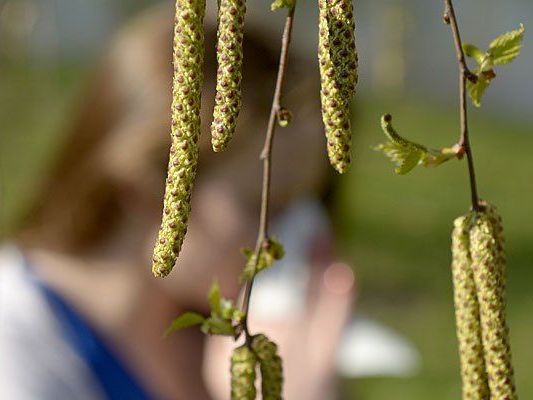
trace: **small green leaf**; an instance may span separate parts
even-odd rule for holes
[[[212,312],[216,314],[221,314],[221,294],[219,285],[217,281],[214,281],[211,286],[208,296],[208,299],[210,307]]]
[[[231,336],[235,336],[235,330],[233,326],[231,321],[222,318],[216,315],[212,315],[207,319],[203,323],[201,329],[205,334]]]
[[[422,162],[425,155],[428,151],[425,147],[416,143],[409,141],[398,134],[392,125],[392,116],[388,114],[381,117],[382,130],[388,138],[389,142],[380,145],[375,148],[376,150],[381,151],[396,165],[395,172],[400,175],[404,175],[408,173],[420,163]]]
[[[381,122],[382,128],[389,141],[375,147],[375,150],[383,152],[396,165],[395,172],[400,175],[404,175],[413,170],[416,166],[421,165],[428,167],[437,166],[451,159],[460,157],[460,149],[456,147],[443,149],[439,150],[429,149],[424,146],[406,139],[398,134],[392,125],[392,116],[388,115],[382,116]]]
[[[272,266],[274,262],[283,258],[285,253],[283,246],[277,238],[272,237],[266,239],[263,244],[263,245],[259,251],[259,258],[256,260],[256,253],[249,251],[243,252],[243,253],[247,259],[244,270],[240,278],[242,282],[250,279],[258,273]]]
[[[165,337],[176,331],[204,323],[205,317],[197,313],[193,312],[186,312],[175,319],[171,324],[166,330],[164,334]]]
[[[274,11],[281,8],[286,8],[290,9],[294,8],[295,4],[295,0],[274,0],[271,5],[271,10]]]
[[[396,170],[396,173],[400,175],[404,175],[408,173],[413,169],[423,160],[424,154],[422,151],[415,149],[413,151],[409,152],[405,158],[401,161],[399,166]]]
[[[266,262],[267,266],[271,266],[274,262],[283,258],[285,254],[284,248],[280,241],[275,237],[271,237],[266,239],[263,246],[264,255],[266,258]]]
[[[515,59],[520,53],[525,30],[524,26],[521,23],[520,28],[501,35],[490,43],[488,53],[494,65],[500,65],[509,63]]]
[[[476,46],[472,44],[465,43],[464,45],[463,43],[463,50],[466,56],[472,58],[480,65],[482,64],[486,54],[482,51]]]
[[[220,315],[225,319],[229,319],[229,320],[233,319],[233,315],[235,308],[234,304],[231,300],[223,299],[222,298],[221,304],[221,308]]]
[[[481,100],[486,90],[490,85],[493,75],[482,72],[479,74],[476,82],[467,81],[467,89],[470,97],[474,106],[479,107],[481,106]]]
[[[233,322],[233,325],[238,325],[241,321],[244,315],[243,311],[236,307],[231,300],[222,299],[221,306],[222,304],[222,312],[221,314],[222,318]]]

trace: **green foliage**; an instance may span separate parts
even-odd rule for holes
[[[244,315],[243,311],[239,308],[235,306],[232,300],[225,299],[221,295],[219,284],[216,280],[210,288],[208,298],[211,312],[209,317],[205,317],[197,313],[191,312],[187,312],[181,315],[174,320],[166,331],[165,336],[182,329],[197,325],[201,325],[201,331],[207,334],[223,335],[228,336],[237,336],[240,331],[240,325],[243,319]]]
[[[463,43],[463,50],[466,56],[472,58],[479,64],[483,62],[485,55],[485,53],[476,46],[472,44],[465,43],[464,45]]]
[[[220,289],[218,283],[215,281],[212,285],[208,295],[211,314],[203,323],[201,329],[204,333],[209,334],[232,336],[236,336],[239,331],[239,327],[244,316],[242,310],[234,305],[233,301],[222,297],[220,293]]]
[[[487,88],[489,87],[492,80],[495,75],[481,71],[477,71],[477,78],[475,82],[471,81],[467,81],[467,89],[471,99],[473,103],[476,107],[481,107],[481,100]]]
[[[383,152],[396,165],[395,172],[400,175],[404,175],[410,172],[418,165],[423,165],[427,167],[437,166],[453,158],[460,158],[462,155],[460,147],[457,145],[451,148],[445,148],[438,150],[430,149],[420,144],[407,140],[398,134],[392,125],[392,116],[388,114],[381,117],[381,124],[383,131],[389,140],[388,142],[376,146],[375,150]]]
[[[201,327],[201,331],[206,334],[214,335],[231,336],[236,336],[236,330],[233,325],[232,320],[222,318],[221,316],[213,313],[210,317],[205,320]]]
[[[210,290],[209,289],[208,299],[211,310],[213,312],[217,314],[221,314],[221,296],[220,287],[218,283],[219,282],[215,280],[212,284]]]
[[[185,313],[176,318],[166,330],[164,335],[167,336],[179,330],[201,324],[205,322],[205,317],[200,314],[193,312],[185,312]]]
[[[494,66],[508,64],[518,57],[521,50],[525,29],[522,23],[518,29],[502,34],[491,42],[487,51],[483,52],[477,47],[471,44],[464,44],[463,48],[465,55],[475,60],[477,64],[477,68],[473,71],[477,79],[468,80],[467,87],[468,91],[474,105],[478,108],[481,104],[481,99],[484,93],[496,75],[494,71]]]
[[[493,40],[489,46],[488,53],[494,65],[503,65],[512,62],[520,53],[525,30],[524,26],[521,23],[520,28],[506,33]]]
[[[271,5],[271,10],[274,11],[281,8],[285,8],[290,9],[294,8],[295,4],[295,0],[274,0]]]
[[[256,254],[252,249],[248,248],[242,249],[242,253],[245,257],[247,259],[245,267],[241,276],[241,280],[245,281],[251,279],[256,274],[272,266],[274,262],[283,258],[285,254],[283,246],[277,238],[273,237],[265,240],[259,252],[259,257],[256,261]]]

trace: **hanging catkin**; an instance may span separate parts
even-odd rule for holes
[[[508,331],[505,314],[505,259],[503,245],[504,244],[501,220],[493,206],[487,205],[486,210],[475,213],[475,217],[470,234],[470,240],[473,272],[480,308],[480,318],[482,330],[482,335],[491,399],[498,400],[506,399],[511,400],[517,399],[514,380]]]
[[[357,81],[357,53],[355,45],[353,8],[351,0],[338,0],[334,1],[318,0],[319,10],[319,47],[318,51],[321,81],[321,99],[322,117],[324,125],[329,159],[334,168],[340,173],[345,173],[351,161],[350,149],[351,144],[350,101],[354,95]]]
[[[241,106],[241,90],[243,51],[242,46],[246,5],[245,0],[219,0],[217,55],[218,64],[214,116],[211,128],[212,138],[212,147],[215,152],[223,151],[233,136]]]
[[[259,359],[262,383],[262,396],[263,400],[282,400],[283,373],[282,366],[282,361],[277,352],[277,345],[269,340],[265,335],[260,334],[260,335],[255,336],[252,342],[252,348]]]
[[[489,392],[481,334],[481,329],[479,317],[479,306],[471,263],[469,230],[473,215],[469,214],[458,218],[454,222],[454,229],[452,235],[452,274],[453,278],[455,310],[462,380],[462,400],[488,400]]]
[[[231,360],[231,400],[255,400],[256,396],[256,388],[255,388],[257,357],[253,351],[245,345],[234,350]]]
[[[198,156],[198,141],[200,133],[200,115],[201,89],[203,81],[202,73],[204,54],[204,39],[203,20],[205,12],[205,0],[177,0],[174,37],[173,67],[174,65],[171,138],[170,154],[166,184],[162,222],[154,250],[152,270],[155,276],[165,276],[170,273],[179,254],[187,229],[187,224],[190,211],[191,192],[197,168]]]

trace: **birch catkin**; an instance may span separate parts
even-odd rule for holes
[[[198,156],[198,141],[200,133],[200,115],[201,89],[203,81],[202,73],[204,54],[204,39],[203,20],[205,12],[205,0],[177,0],[174,39],[173,67],[174,66],[172,111],[171,144],[162,221],[154,251],[152,270],[155,276],[165,276],[170,273],[179,254],[187,229],[187,224],[190,211],[191,192],[197,168]]]
[[[463,400],[487,400],[489,396],[489,391],[483,351],[479,313],[479,307],[471,262],[469,230],[473,215],[469,214],[458,218],[454,222],[454,229],[452,235],[452,274],[453,278],[455,310],[461,369]]]
[[[283,371],[282,368],[282,361],[277,352],[277,345],[269,340],[265,335],[260,334],[260,335],[255,336],[252,342],[252,348],[259,359],[262,383],[262,396],[263,400],[282,400]]]
[[[256,396],[256,388],[255,388],[257,357],[253,351],[245,345],[234,350],[231,360],[231,400],[255,400]]]
[[[217,53],[218,68],[217,73],[217,83],[215,101],[214,116],[211,128],[213,151],[218,152],[224,150],[233,136],[241,106],[241,89],[243,54],[242,41],[243,43],[244,19],[246,8],[245,0],[220,0],[219,5]]]
[[[334,168],[340,173],[346,172],[351,161],[350,149],[351,143],[350,101],[354,94],[357,81],[357,53],[355,45],[353,8],[351,0],[340,0],[334,1],[318,0],[319,10],[319,48],[318,52],[321,80],[321,99],[322,117],[324,125],[329,159]]]
[[[486,366],[491,396],[490,398],[496,400],[504,399],[513,400],[517,399],[514,381],[514,373],[511,361],[511,354],[508,331],[505,314],[505,259],[503,249],[503,236],[501,226],[501,221],[493,206],[487,205],[485,211],[476,213],[470,235],[473,274],[477,290],[478,300],[480,307],[480,317]]]

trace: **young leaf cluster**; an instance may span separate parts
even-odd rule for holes
[[[225,299],[221,295],[219,284],[215,281],[211,286],[208,297],[210,308],[210,315],[206,317],[198,313],[190,312],[186,312],[175,319],[168,328],[165,333],[165,336],[182,329],[198,325],[200,325],[201,331],[207,334],[230,336],[234,337],[240,334],[240,328],[244,313],[239,308],[235,306],[232,300]]]
[[[454,146],[450,148],[444,148],[437,150],[428,148],[420,144],[410,141],[399,135],[392,125],[392,117],[389,113],[381,117],[381,124],[383,131],[387,137],[388,141],[375,147],[375,150],[383,152],[396,165],[395,172],[400,175],[404,175],[413,170],[416,166],[421,165],[428,167],[434,167],[452,159],[462,157],[462,153],[459,146]]]
[[[465,55],[475,60],[477,66],[473,73],[476,75],[467,82],[467,88],[472,101],[476,107],[480,107],[482,97],[496,75],[494,69],[495,66],[507,64],[513,61],[519,56],[525,31],[525,27],[521,24],[519,28],[501,35],[492,41],[489,46],[488,50],[484,52],[472,44],[464,44],[463,49]]]
[[[265,240],[259,251],[259,255],[257,258],[255,252],[249,248],[242,249],[242,253],[246,259],[245,267],[241,276],[242,281],[248,280],[258,273],[270,267],[277,261],[283,258],[285,254],[283,246],[277,238],[272,237]]]

